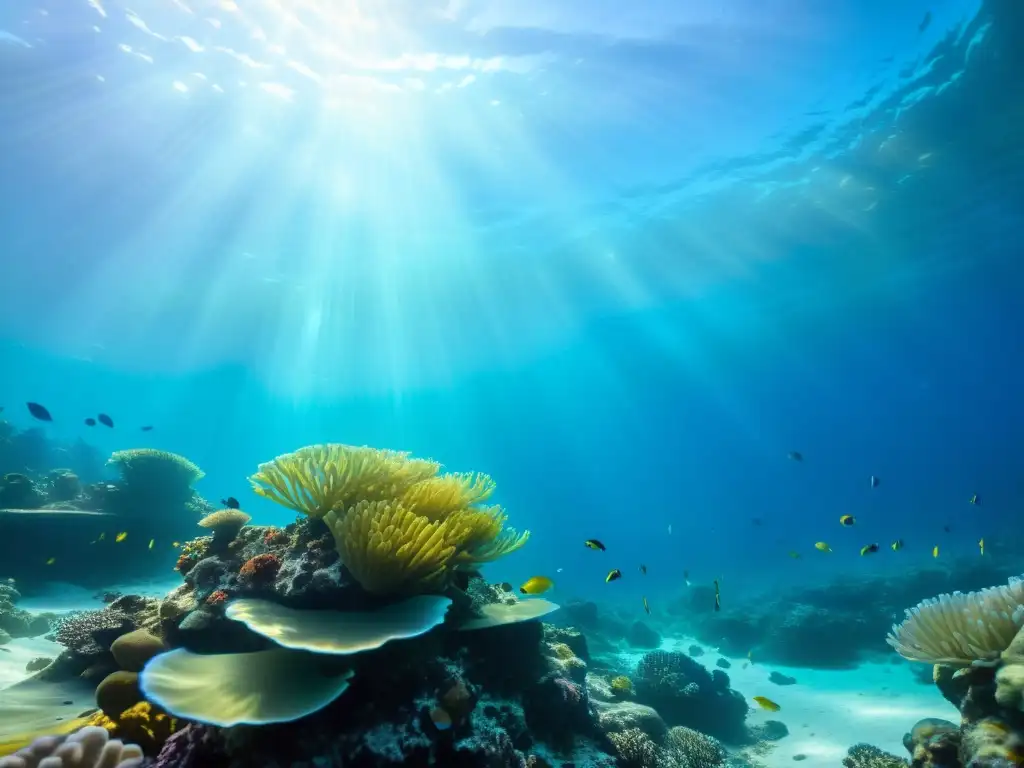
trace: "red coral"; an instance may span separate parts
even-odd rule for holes
[[[274,554],[260,554],[247,561],[240,569],[239,574],[242,578],[254,582],[266,583],[272,581],[276,576],[280,567],[281,563],[280,559]]]
[[[289,541],[289,536],[280,529],[271,527],[266,532],[263,539],[264,545],[270,547],[282,545]]]
[[[208,605],[214,606],[222,604],[227,601],[229,595],[223,590],[217,590],[210,594],[206,601]]]
[[[183,554],[179,556],[175,569],[179,571],[183,575],[188,573],[196,563],[196,559],[187,555]]]

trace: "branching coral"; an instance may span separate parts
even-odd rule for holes
[[[620,732],[607,734],[620,759],[622,765],[628,768],[657,768],[659,760],[659,750],[652,740],[642,731],[637,728],[630,728]]]
[[[455,569],[471,569],[515,551],[525,544],[530,535],[505,527],[506,516],[500,507],[479,506],[494,492],[494,482],[489,476],[476,473],[439,474],[439,463],[411,458],[408,453],[334,444],[306,447],[262,465],[250,480],[258,494],[327,523],[344,565],[365,590],[379,594],[422,592],[443,589]]]
[[[410,458],[408,453],[337,444],[308,446],[260,465],[258,472],[249,479],[257,494],[307,515],[320,518],[333,509],[339,509],[363,500],[399,499],[413,484],[435,476],[441,466],[435,462]]]
[[[857,744],[849,749],[847,756],[843,758],[842,764],[846,768],[906,768],[909,764],[903,759],[867,744]]]
[[[908,660],[965,667],[976,661],[994,661],[1008,649],[1024,623],[1024,580],[1014,577],[1007,584],[965,594],[956,592],[929,599],[906,611],[906,617],[901,624],[894,626],[886,641],[901,655]]]
[[[720,742],[711,737],[692,729],[681,726],[670,728],[666,742],[666,750],[676,764],[690,768],[716,768],[724,763],[726,753]]]

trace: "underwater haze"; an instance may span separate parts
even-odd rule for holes
[[[921,717],[960,717],[931,682],[932,666],[904,664],[884,638],[903,610],[940,593],[990,588],[1021,572],[1024,424],[1022,413],[1024,166],[1024,6],[1014,0],[722,0],[718,2],[555,0],[6,0],[0,7],[0,412],[0,524],[11,551],[0,555],[0,578],[14,578],[29,610],[91,606],[102,592],[166,593],[183,582],[182,559],[202,513],[239,505],[256,525],[286,530],[311,510],[281,502],[256,475],[260,465],[312,445],[374,446],[440,462],[445,472],[485,472],[497,484],[492,498],[529,542],[481,566],[485,579],[545,595],[596,649],[703,647],[732,661],[733,685],[749,697],[779,693],[752,675],[762,657],[798,678],[788,736],[747,765],[836,765],[857,740],[907,755],[898,737]],[[184,457],[202,470],[182,525],[117,521],[118,453],[138,448]],[[907,708],[872,703],[870,724],[896,718],[900,731],[827,739],[800,731],[832,689],[843,713],[855,695],[882,696],[870,677],[814,678],[867,664],[905,679]],[[84,516],[65,525],[55,511],[115,514],[103,540]],[[84,565],[77,543],[107,547],[103,565]],[[64,469],[81,484],[56,497]],[[36,533],[78,525],[58,542]],[[774,710],[751,701],[754,719]]]

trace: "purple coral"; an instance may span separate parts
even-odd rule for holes
[[[554,681],[559,688],[564,702],[571,704],[578,704],[582,699],[582,690],[579,685],[563,677],[557,677]]]

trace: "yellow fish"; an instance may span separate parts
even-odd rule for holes
[[[898,551],[903,548],[904,544],[903,540],[895,540],[891,545],[891,549],[894,551]]]
[[[815,548],[820,551],[828,553],[832,552],[830,546],[826,542],[820,541],[815,543]]]
[[[46,561],[46,565],[52,565],[56,562],[56,558],[55,557],[51,557]]]
[[[856,521],[853,515],[842,515],[839,520],[842,526],[850,526],[854,525]]]
[[[969,503],[973,505],[977,505],[981,503],[977,494],[975,494],[970,498]]]
[[[763,709],[770,712],[778,712],[782,708],[776,703],[767,697],[759,696],[754,696],[753,700]]]
[[[876,542],[865,546],[861,548],[860,553],[861,556],[865,556],[869,554],[877,553],[879,550],[879,546]]]
[[[156,539],[151,539],[149,542],[148,547],[150,550],[154,548],[155,540]]]
[[[126,532],[121,532],[116,535],[115,539],[115,543],[119,543],[124,541],[127,537],[128,533]]]
[[[932,554],[933,558],[937,558],[939,555],[940,550],[939,546],[936,545],[932,550]]]
[[[550,578],[542,576],[536,576],[529,579],[522,584],[519,591],[523,594],[532,595],[538,595],[548,591],[555,585]]]
[[[980,538],[982,539],[979,539],[978,544],[980,551],[980,553],[983,557],[985,550],[985,542],[984,538]]]
[[[619,579],[623,576],[622,575],[620,569],[612,569],[605,578],[606,584]]]
[[[174,548],[178,548],[181,546],[180,542],[176,541],[175,541],[170,545]]]

